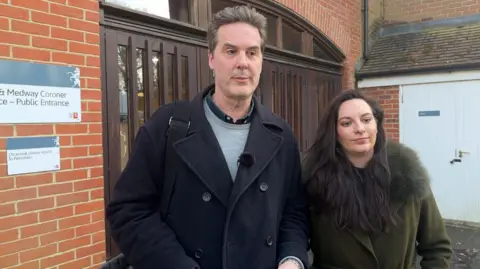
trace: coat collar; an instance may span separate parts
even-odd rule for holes
[[[228,123],[235,124],[246,124],[251,122],[251,116],[253,112],[254,106],[254,102],[252,99],[249,110],[245,116],[239,119],[235,122],[234,123],[232,118],[233,117],[231,117],[222,111],[213,101],[212,96],[215,92],[215,88],[212,88],[205,96],[205,100],[208,106],[213,113],[214,114],[219,118],[224,121]]]
[[[212,84],[207,87],[191,101],[192,108],[191,119],[191,124],[190,132],[194,132],[204,128],[206,120],[204,113],[203,101],[206,96],[216,87]],[[259,117],[259,123],[268,128],[272,128],[273,127],[281,131],[284,129],[284,122],[278,117],[273,114],[268,108],[261,104],[257,97],[253,96],[252,100],[254,104],[253,105],[252,117]]]
[[[187,137],[176,142],[173,146],[180,158],[204,184],[214,196],[218,198],[223,205],[229,208],[233,208],[238,199],[243,193],[256,179],[274,157],[280,148],[283,142],[282,132],[285,127],[284,123],[254,97],[254,110],[252,116],[252,120],[244,151],[250,154],[255,158],[252,166],[247,168],[240,165],[235,180],[235,184],[233,184],[229,170],[221,148],[209,123],[205,116],[204,105],[204,98],[215,85],[210,85],[201,93],[196,96],[190,103],[191,115],[191,124]]]
[[[430,178],[427,171],[421,162],[416,152],[412,149],[396,141],[390,140],[387,144],[387,153],[389,166],[391,177],[391,198],[393,203],[403,203],[411,197],[418,199],[422,199],[430,194]]]

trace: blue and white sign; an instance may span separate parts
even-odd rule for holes
[[[80,68],[75,67],[5,60],[0,60],[0,123],[62,123],[81,122]]]
[[[427,117],[436,116],[440,116],[440,111],[438,110],[428,110],[426,111],[419,111],[418,114],[420,117]]]
[[[7,165],[7,171],[8,175],[13,175],[39,172],[60,170],[60,145],[58,136],[50,136],[46,137],[30,137],[8,138],[6,143]]]

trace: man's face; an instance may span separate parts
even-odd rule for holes
[[[217,44],[213,52],[209,51],[209,67],[213,70],[215,77],[215,86],[217,91],[221,91],[225,97],[236,99],[247,99],[251,97],[258,85],[262,67],[263,57],[261,49],[261,37],[258,29],[246,23],[231,23],[233,24],[224,25],[220,27],[217,33]]]

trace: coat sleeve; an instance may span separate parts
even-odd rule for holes
[[[297,143],[295,142],[293,151],[288,159],[293,160],[293,170],[292,177],[290,181],[290,188],[288,188],[286,201],[280,226],[278,245],[278,262],[280,262],[287,257],[296,257],[302,261],[304,268],[309,268],[308,254],[309,222],[309,218],[308,203],[304,184],[302,183],[301,176],[301,168],[299,152]]]
[[[130,264],[136,269],[162,268],[167,269],[187,269],[200,268],[194,260],[187,256],[183,248],[178,241],[173,231],[160,217],[159,206],[160,197],[159,193],[163,175],[163,169],[160,164],[164,159],[164,142],[156,148],[146,128],[142,126],[138,133],[128,162],[113,190],[113,196],[106,209],[106,217],[109,222],[114,240]]]
[[[433,194],[430,194],[427,198],[423,200],[421,207],[419,226],[417,234],[417,240],[418,244],[417,249],[418,253],[422,258],[420,264],[422,269],[446,269],[450,268],[450,261],[452,254],[452,250],[450,238],[448,237],[444,223],[438,208]]]

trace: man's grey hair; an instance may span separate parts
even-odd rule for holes
[[[266,41],[267,33],[267,19],[261,14],[256,11],[255,8],[251,8],[245,5],[238,5],[240,6],[227,7],[219,11],[213,15],[212,21],[209,26],[207,34],[208,48],[212,54],[218,42],[218,31],[221,26],[229,24],[241,22],[246,23],[258,29],[261,39],[261,49],[263,53]]]

